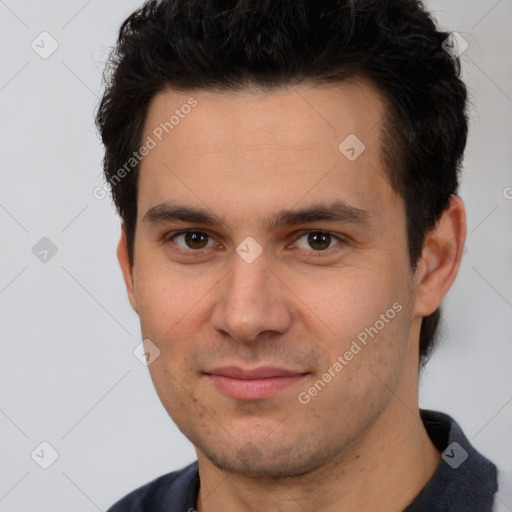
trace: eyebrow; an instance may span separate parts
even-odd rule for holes
[[[338,201],[330,204],[315,204],[301,209],[291,210],[282,210],[275,215],[264,219],[263,225],[269,231],[279,226],[290,226],[311,223],[320,221],[365,224],[369,223],[371,216],[368,211],[350,205],[342,201]],[[226,225],[225,221],[220,217],[207,209],[164,202],[148,209],[143,218],[143,222],[154,224],[177,221],[188,222],[212,226]]]

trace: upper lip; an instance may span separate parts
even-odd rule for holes
[[[232,366],[227,366],[225,367],[220,367],[204,373],[210,375],[214,375],[246,380],[255,379],[259,379],[275,377],[286,377],[304,375],[306,372],[295,371],[282,368],[268,366],[249,369],[244,369],[240,367]]]

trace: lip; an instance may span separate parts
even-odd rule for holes
[[[233,398],[244,400],[258,400],[271,397],[288,387],[300,381],[309,374],[276,367],[262,367],[251,369],[245,369],[238,367],[231,366],[218,368],[205,373],[208,378],[212,381],[219,391]]]

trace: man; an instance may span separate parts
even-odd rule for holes
[[[198,461],[180,471],[165,475],[124,497],[110,511],[356,511],[491,511],[497,486],[496,466],[475,451],[450,415],[418,409],[418,372],[435,344],[441,303],[458,273],[466,233],[465,206],[457,196],[458,174],[467,136],[466,89],[458,77],[458,60],[445,50],[448,34],[439,32],[419,2],[279,0],[264,1],[151,0],[124,22],[110,65],[107,88],[96,117],[106,149],[104,167],[123,224],[118,254],[130,301],[139,316],[151,378],[165,409],[196,449]]]

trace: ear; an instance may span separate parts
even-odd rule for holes
[[[129,300],[132,307],[138,313],[136,298],[135,299],[134,289],[133,268],[130,263],[128,249],[126,234],[124,223],[121,223],[121,234],[117,249],[117,257],[122,271],[125,284]]]
[[[418,263],[414,279],[414,292],[415,298],[414,315],[420,317],[428,316],[436,310],[452,285],[458,272],[462,258],[467,229],[464,203],[459,197],[452,195],[450,199],[449,207],[445,210],[435,227],[427,234],[424,245],[422,255]]]

